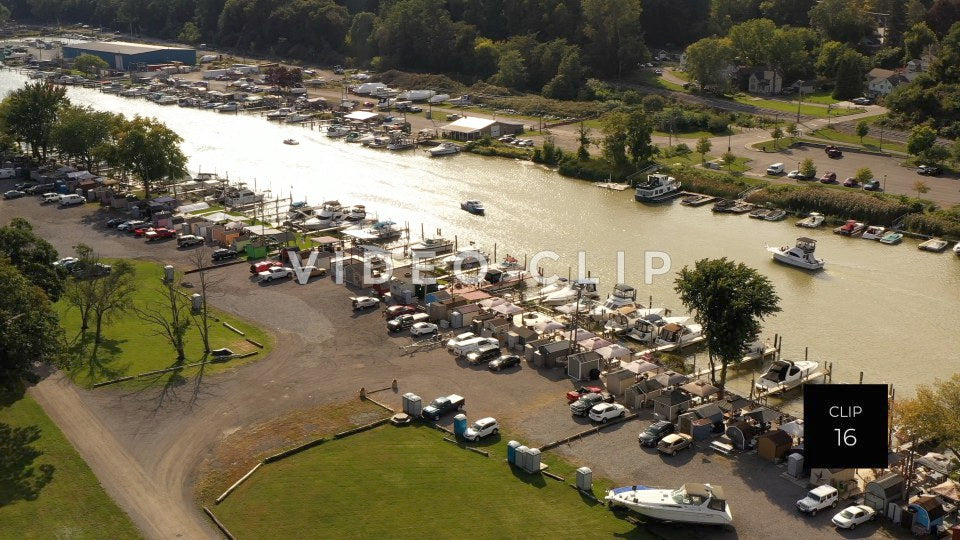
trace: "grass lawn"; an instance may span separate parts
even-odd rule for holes
[[[649,70],[644,69],[635,74],[633,78],[639,84],[652,87],[681,92],[689,92],[682,85],[676,84],[666,80],[662,77]]]
[[[702,137],[707,137],[708,139],[718,137],[731,135],[735,133],[728,128],[726,131],[716,133],[704,130],[685,132],[675,132],[672,134],[674,138],[687,139],[698,139]],[[656,131],[656,130],[651,133],[657,136],[666,137],[670,136],[670,132]]]
[[[840,102],[832,97],[832,92],[828,91],[820,91],[812,94],[804,94],[802,97],[804,102],[810,102],[825,105],[834,104]]]
[[[475,538],[508,538],[526,530],[541,538],[566,538],[584,535],[598,538],[619,535],[641,536],[642,531],[558,481],[513,470],[505,462],[506,438],[484,445],[490,452],[489,459],[441,440],[442,434],[426,426],[393,427],[389,425],[325,444],[261,468],[214,511],[230,531],[248,538],[297,537],[322,531],[342,537],[361,538],[453,538],[467,536]],[[550,470],[572,481],[572,468],[547,459]],[[594,486],[594,493],[601,494],[600,486]]]
[[[143,321],[131,310],[118,316],[115,321],[104,327],[102,342],[96,359],[89,358],[92,348],[89,334],[85,352],[80,352],[78,343],[70,345],[79,358],[70,374],[75,383],[83,386],[124,376],[177,366],[175,351],[163,336],[156,335],[157,327]],[[213,309],[214,319],[210,321],[210,344],[212,349],[227,347],[238,353],[260,350],[258,354],[248,358],[210,364],[204,367],[204,374],[208,375],[226,370],[241,363],[258,360],[270,353],[275,339],[262,330],[235,317]],[[130,261],[136,268],[137,289],[133,296],[133,305],[144,306],[158,301],[159,295],[157,288],[162,275],[162,267],[155,263]],[[70,306],[64,298],[54,306],[60,314],[67,339],[76,341],[81,319],[78,310]],[[188,331],[185,364],[200,361],[203,355],[202,339],[195,326]],[[223,326],[222,320],[246,333],[246,337],[265,345],[262,351],[247,342],[243,337]],[[187,376],[199,370],[199,368],[186,368],[176,375]],[[183,281],[197,283],[199,278],[186,275]],[[188,294],[192,294],[191,289],[183,289]]]
[[[831,128],[823,128],[809,133],[810,137],[830,140],[864,147],[869,150],[876,151],[881,151],[880,138],[869,135],[864,137],[862,144],[859,137],[855,135],[835,130]],[[894,151],[903,153],[907,153],[907,148],[905,144],[885,140],[882,144],[882,150],[887,151]],[[876,128],[872,128],[869,133],[880,133]]]
[[[797,104],[785,101],[773,100],[753,97],[743,94],[737,94],[733,99],[738,102],[743,104],[775,110],[795,115],[797,111]],[[825,118],[828,116],[827,108],[822,106],[805,104],[800,104],[800,114],[814,117]],[[862,109],[854,108],[834,108],[830,110],[830,117],[843,116],[862,112]]]
[[[675,165],[700,166],[703,164],[700,154],[694,152],[685,156],[658,157],[657,161],[664,165],[671,166]],[[719,172],[724,172],[743,173],[749,169],[749,164],[751,160],[737,155],[736,159],[729,169],[725,164]],[[712,161],[716,159],[720,159],[720,156],[716,156],[708,154],[705,161]]]
[[[17,444],[10,440],[0,441],[3,449],[3,459],[6,464],[17,463],[10,473],[16,473],[21,481],[15,484],[11,474],[5,473],[0,480],[0,538],[91,538],[136,538],[141,535],[126,515],[105,492],[92,472],[62,433],[30,396],[16,398],[0,391],[0,423],[15,429],[34,431],[24,444]],[[31,469],[33,474],[28,477],[24,473]],[[33,453],[40,454],[31,460]]]

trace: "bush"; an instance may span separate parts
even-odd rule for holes
[[[569,177],[595,181],[621,181],[625,180],[626,174],[617,170],[615,166],[606,160],[599,158],[589,158],[586,160],[579,160],[569,155],[559,163],[558,172],[562,175]]]
[[[869,194],[862,192],[844,191],[818,186],[799,187],[786,185],[771,185],[752,193],[747,199],[751,202],[775,206],[796,212],[807,212],[816,211],[821,213],[846,219],[857,219],[873,224],[888,226],[904,215],[920,211],[923,207],[922,203],[908,199],[895,199],[876,194]]]
[[[728,117],[719,115],[711,115],[707,121],[707,130],[713,133],[721,133],[726,132],[729,128],[730,119]]]
[[[704,170],[686,166],[668,167],[663,169],[681,182],[684,190],[726,198],[736,198],[740,193],[758,184],[727,174]]]
[[[658,112],[662,110],[666,104],[666,100],[664,97],[657,94],[650,94],[642,98],[642,106],[645,112],[652,113]],[[624,100],[626,103],[626,91],[624,94]]]
[[[955,238],[960,238],[960,221],[943,212],[935,212],[933,213],[917,213],[906,216],[903,220],[903,227],[911,231],[923,234],[935,236],[945,236]]]

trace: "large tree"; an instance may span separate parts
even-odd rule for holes
[[[730,29],[728,36],[741,61],[751,66],[764,66],[770,64],[772,56],[772,42],[777,29],[775,23],[768,19],[753,19],[734,26]]]
[[[185,358],[185,351],[187,340],[187,334],[191,324],[190,307],[190,302],[180,290],[180,282],[179,277],[170,282],[163,281],[154,289],[157,301],[149,304],[133,307],[139,318],[154,328],[155,335],[163,337],[173,348],[176,353],[176,363],[181,365]]]
[[[835,99],[842,100],[848,100],[859,96],[863,94],[864,81],[868,60],[863,55],[851,50],[846,52],[838,59],[835,80],[835,87],[832,95]]]
[[[809,12],[811,26],[818,30],[825,39],[839,41],[851,44],[856,44],[873,30],[874,24],[867,12],[864,0],[821,0]]]
[[[445,8],[442,0],[398,0],[383,7],[376,35],[380,52],[388,65],[413,69],[438,71],[459,66],[460,59],[452,58],[456,30],[449,13]]]
[[[721,389],[726,385],[727,365],[739,363],[749,344],[757,340],[765,318],[780,311],[779,298],[770,280],[748,266],[723,258],[719,259],[703,259],[696,262],[693,268],[684,267],[679,273],[675,281],[675,288],[683,305],[692,312],[697,323],[702,326],[709,350],[711,367],[717,359],[721,363],[720,380],[716,381],[715,372],[710,373],[713,380]]]
[[[809,21],[809,11],[816,4],[816,0],[763,0],[759,7],[764,17],[772,20],[778,25],[790,25],[795,27],[806,26]]]
[[[29,145],[33,156],[38,159],[45,159],[51,143],[51,135],[63,105],[69,104],[65,87],[46,82],[26,83],[26,85],[10,93],[0,104],[0,116],[5,132],[15,139]]]
[[[585,50],[588,62],[600,76],[620,78],[633,72],[641,61],[645,61],[649,55],[643,40],[643,32],[640,24],[641,4],[640,0],[583,0],[583,32],[586,38]]]
[[[917,439],[936,441],[956,455],[960,455],[960,417],[957,413],[960,408],[960,374],[955,374],[945,380],[937,379],[932,385],[922,384],[916,388],[916,394],[914,398],[899,401],[895,404],[894,411],[896,423]]]
[[[903,39],[905,52],[905,62],[914,59],[919,59],[926,49],[937,43],[937,38],[933,31],[923,22],[914,25],[903,35]]]
[[[56,302],[62,293],[64,286],[64,281],[63,277],[52,264],[58,259],[57,250],[48,242],[35,233],[31,224],[23,218],[13,218],[9,224],[0,228],[0,256],[19,269],[26,278],[45,292],[52,302]]]
[[[95,359],[102,340],[103,324],[112,322],[117,316],[131,308],[131,301],[136,288],[134,267],[128,261],[119,261],[112,265],[111,273],[94,280],[94,293],[92,311],[94,326],[94,347],[90,357]]]
[[[704,38],[688,46],[686,50],[686,69],[692,78],[703,87],[716,87],[725,88],[729,82],[725,76],[725,69],[733,62],[736,52],[728,38]]]
[[[74,59],[73,64],[74,68],[86,74],[91,75],[95,74],[104,69],[108,69],[109,65],[106,61],[99,57],[91,54],[81,54]]]
[[[113,113],[102,111],[96,111],[89,107],[72,105],[63,107],[52,133],[52,143],[64,156],[81,162],[86,169],[91,170],[102,157],[109,155],[109,151],[107,147],[111,142],[111,135],[122,117]]]
[[[136,116],[132,120],[121,122],[114,128],[115,151],[110,157],[114,164],[131,173],[143,183],[145,198],[149,199],[153,189],[159,182],[179,179],[187,174],[186,165],[186,158],[180,148],[181,137],[161,122],[155,119]]]
[[[4,257],[0,255],[0,373],[0,379],[5,381],[16,378],[29,371],[32,367],[33,362],[59,362],[62,358],[61,354],[62,332],[57,315],[44,291],[35,285]]]

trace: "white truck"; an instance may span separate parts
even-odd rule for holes
[[[85,199],[81,196],[77,194],[67,194],[60,196],[59,205],[63,207],[70,206],[81,205],[85,203]]]
[[[839,493],[837,489],[828,485],[822,485],[813,489],[802,499],[797,501],[796,505],[799,511],[810,514],[812,516],[816,515],[819,510],[823,510],[829,507],[834,508],[838,505]]]
[[[273,267],[269,269],[258,273],[258,278],[260,282],[270,282],[279,279],[290,278],[293,274],[292,269],[287,267]]]

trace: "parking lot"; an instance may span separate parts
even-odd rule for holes
[[[399,410],[403,392],[413,392],[428,400],[454,392],[467,398],[465,410],[471,421],[488,415],[498,418],[505,434],[533,448],[589,428],[590,420],[571,416],[564,394],[576,385],[559,369],[537,369],[527,363],[498,373],[456,359],[442,347],[406,356],[399,347],[411,343],[409,333],[388,333],[380,310],[352,311],[349,297],[364,293],[334,283],[330,278],[316,278],[305,286],[288,279],[264,285],[254,283],[247,264],[235,264],[214,271],[222,281],[209,300],[215,306],[268,328],[278,336],[278,346],[270,357],[203,381],[201,392],[171,393],[165,388],[79,390],[83,402],[142,467],[158,488],[178,500],[198,523],[207,523],[190,498],[195,469],[224,435],[269,418],[324,403],[356,398],[361,386],[369,390],[388,386],[396,378],[400,390],[379,392],[373,397]],[[685,482],[707,482],[724,486],[735,517],[736,531],[680,526],[653,525],[650,530],[667,538],[768,538],[788,534],[795,539],[839,536],[829,524],[832,511],[809,517],[797,514],[794,504],[807,489],[780,476],[786,469],[747,454],[728,458],[699,447],[670,457],[637,445],[637,434],[653,419],[651,409],[642,409],[639,419],[606,427],[600,433],[553,449],[578,466],[587,466],[616,483],[676,487]],[[103,257],[147,259],[188,269],[194,248],[178,249],[174,240],[146,241],[101,225],[118,214],[90,205],[68,208],[40,204],[34,197],[0,202],[1,221],[23,216],[66,257],[80,241],[91,246]],[[842,535],[851,538],[894,535],[873,524]],[[440,423],[450,426],[453,415],[446,415]]]

